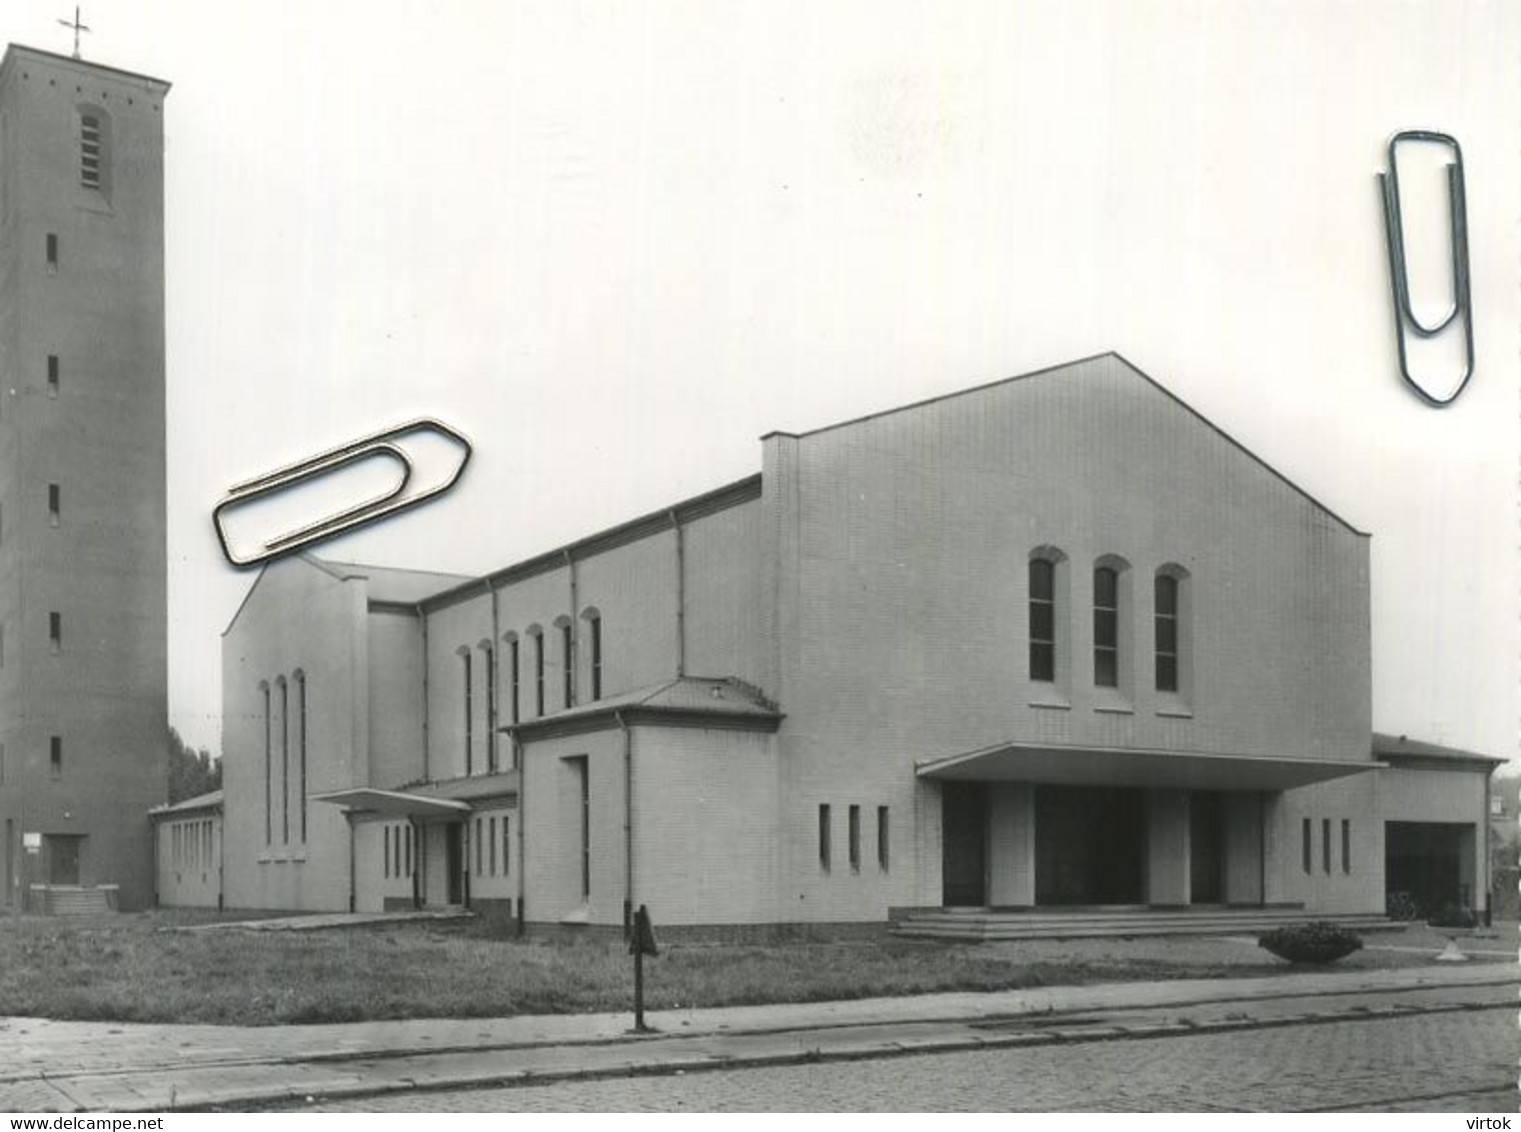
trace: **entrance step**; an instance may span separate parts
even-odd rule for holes
[[[1313,915],[1297,909],[1104,910],[1007,912],[950,909],[912,914],[894,925],[893,934],[904,937],[983,941],[1040,939],[1107,938],[1148,936],[1253,934],[1308,920],[1337,924],[1359,931],[1397,930],[1402,926],[1378,914]]]
[[[62,916],[86,916],[110,913],[116,910],[117,886],[31,885],[32,910],[43,914]]]

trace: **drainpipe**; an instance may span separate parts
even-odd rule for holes
[[[357,911],[356,902],[356,835],[352,812],[345,808],[344,815],[349,835],[349,879],[348,910],[352,913]]]
[[[684,538],[683,531],[676,509],[671,509],[668,513],[674,535],[675,553],[676,659],[676,675],[679,679],[685,675],[685,613],[684,590]]]
[[[414,816],[408,815],[408,835],[411,840],[410,850],[413,909],[418,910],[422,907],[421,890],[421,879],[423,875],[423,847],[422,828]]]
[[[1267,907],[1266,892],[1266,821],[1265,817],[1266,809],[1265,801],[1266,795],[1264,791],[1258,791],[1259,829],[1259,903],[1263,908]]]
[[[1484,793],[1482,819],[1480,826],[1482,845],[1481,853],[1483,888],[1485,903],[1483,922],[1485,927],[1490,927],[1492,923],[1492,914],[1491,903],[1492,899],[1491,860],[1489,841],[1491,824],[1490,817],[1491,795],[1491,773],[1484,777]]]
[[[513,762],[519,773],[517,818],[517,934],[520,938],[526,934],[526,839],[525,835],[526,817],[526,772],[521,743],[515,729],[510,732],[513,752]]]
[[[499,741],[497,729],[497,706],[499,702],[500,664],[500,653],[499,598],[497,588],[488,576],[485,582],[490,595],[492,628],[489,673],[491,684],[487,692],[487,732],[488,750],[487,755],[488,773],[495,773],[499,770],[497,754]]]
[[[624,832],[625,836],[625,898],[623,907],[624,933],[625,939],[629,939],[632,928],[632,912],[634,905],[633,815],[633,780],[631,731],[621,711],[616,711],[615,718],[621,733],[625,780]]]

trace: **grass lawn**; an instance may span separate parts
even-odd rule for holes
[[[626,1010],[631,1004],[632,963],[620,942],[602,939],[517,941],[469,920],[299,932],[171,932],[158,929],[208,918],[162,912],[75,920],[40,917],[0,917],[0,1015],[29,1015],[58,1019],[263,1025],[431,1017],[474,1017]],[[1048,941],[975,945],[880,939],[781,943],[757,946],[668,943],[645,967],[649,1009],[819,1000],[1104,982],[1253,975],[1291,969],[1249,944],[1219,939]],[[1343,961],[1341,967],[1414,965],[1426,957],[1364,950]]]

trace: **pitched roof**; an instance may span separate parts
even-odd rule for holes
[[[778,708],[755,687],[735,678],[714,678],[683,676],[644,687],[501,728],[518,732],[533,731],[624,711],[658,714],[708,716],[732,720],[749,719],[759,724],[774,723],[782,718]]]
[[[158,816],[211,808],[220,809],[223,803],[223,791],[218,789],[171,804],[164,804],[150,808],[148,812],[151,816]]]
[[[1413,758],[1500,765],[1507,760],[1473,752],[1410,739],[1406,735],[1394,736],[1375,732],[1372,737],[1372,748],[1375,758]]]
[[[471,581],[469,576],[449,573],[340,562],[309,555],[302,555],[312,564],[343,580],[363,578],[368,581],[369,600],[403,604],[415,604],[439,593]]]

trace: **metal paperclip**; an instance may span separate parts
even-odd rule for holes
[[[474,450],[467,438],[454,429],[433,418],[419,418],[351,442],[237,485],[212,510],[213,525],[225,556],[234,566],[243,567],[259,564],[277,556],[292,553],[312,543],[351,530],[428,501],[450,489],[459,480]],[[375,455],[393,456],[402,466],[400,481],[388,491],[266,541],[261,552],[240,558],[232,552],[222,515],[227,509],[304,483]],[[459,443],[464,453],[449,479],[409,498],[405,495],[414,468],[411,460],[394,439],[424,429],[442,434]]]
[[[1379,174],[1384,209],[1401,377],[1420,397],[1435,408],[1453,404],[1473,375],[1474,358],[1464,176],[1461,147],[1453,136],[1435,131],[1409,130],[1396,133],[1388,143],[1389,172]],[[1442,318],[1430,325],[1421,322],[1414,312],[1411,302],[1401,209],[1396,151],[1401,142],[1428,142],[1450,146],[1455,160],[1447,166],[1448,177],[1453,284],[1453,305]],[[1421,338],[1433,338],[1462,316],[1466,364],[1460,383],[1447,397],[1436,397],[1425,388],[1408,372],[1405,327]]]

